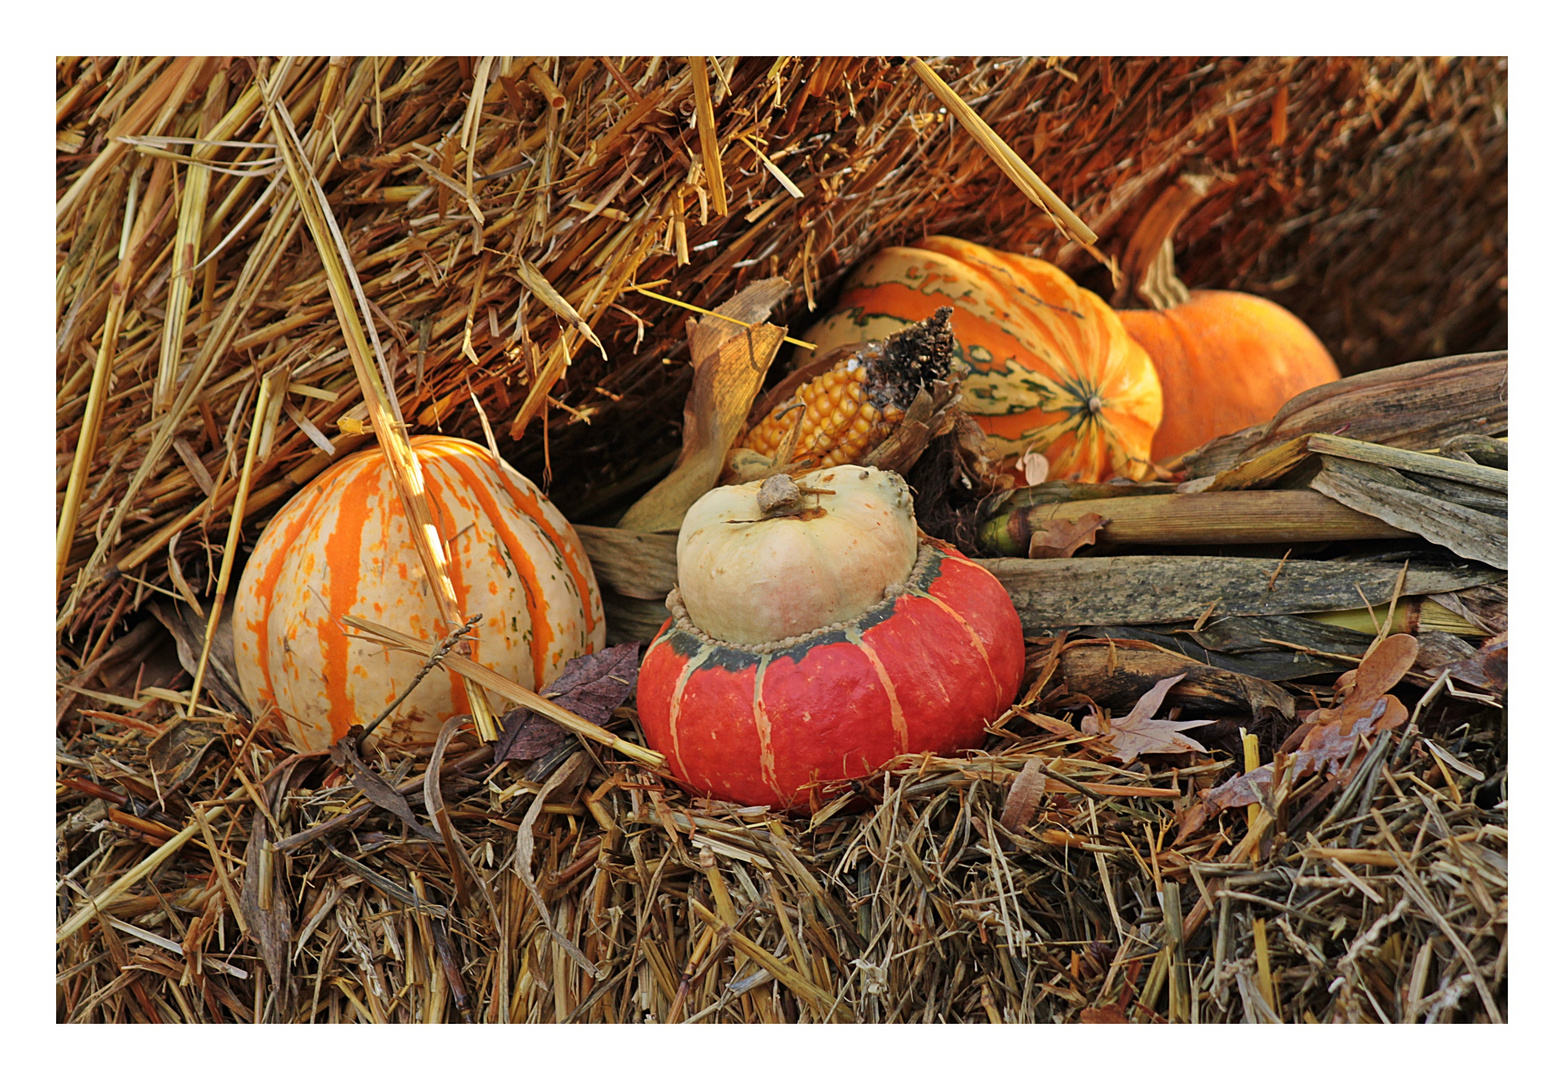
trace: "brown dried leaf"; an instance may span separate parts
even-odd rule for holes
[[[1045,790],[1046,779],[1041,771],[1040,763],[1035,757],[1027,761],[1020,774],[1013,783],[1002,810],[1000,825],[1009,832],[1021,832],[1031,823]]]
[[[1198,799],[1178,814],[1180,827],[1174,842],[1175,847],[1180,846],[1204,826],[1213,811],[1202,799]]]
[[[1051,519],[1044,528],[1034,531],[1030,537],[1028,553],[1029,558],[1068,558],[1081,547],[1095,542],[1097,534],[1108,520],[1095,512],[1087,512],[1075,520],[1063,518]]]
[[[1407,635],[1395,635],[1385,639],[1365,656],[1363,666],[1337,680],[1347,691],[1346,701],[1338,708],[1317,710],[1304,728],[1298,748],[1288,764],[1294,783],[1316,773],[1345,777],[1355,770],[1365,754],[1360,749],[1360,738],[1395,729],[1407,721],[1409,715],[1403,702],[1387,693],[1409,669],[1417,654],[1417,642]],[[1249,773],[1238,775],[1202,794],[1199,813],[1192,812],[1181,828],[1180,838],[1196,830],[1209,814],[1262,802],[1268,797],[1274,780],[1274,764],[1268,763]],[[1364,691],[1384,687],[1376,697],[1364,698]]]
[[[357,756],[356,743],[360,730],[356,727],[332,746],[330,753],[331,761],[345,772],[353,786],[363,793],[375,804],[389,811],[406,823],[411,830],[423,838],[438,842],[441,838],[437,832],[417,819],[405,797]]]
[[[569,660],[560,676],[543,691],[544,695],[582,718],[600,726],[606,725],[612,713],[634,693],[638,669],[638,642],[626,642],[606,649]],[[520,707],[506,714],[501,720],[503,732],[495,747],[495,762],[532,760],[542,757],[568,740],[570,736],[554,722]]]
[[[1298,777],[1302,778],[1315,772],[1336,773],[1356,754],[1359,736],[1367,736],[1398,727],[1407,720],[1408,714],[1404,705],[1395,697],[1383,696],[1372,701],[1345,706],[1338,710],[1320,710],[1316,715],[1314,724],[1301,743],[1294,759]]]
[[[1085,733],[1103,737],[1109,745],[1108,756],[1125,763],[1132,763],[1141,753],[1182,753],[1190,751],[1205,752],[1205,747],[1187,736],[1180,734],[1184,729],[1209,724],[1209,720],[1172,721],[1154,719],[1153,714],[1159,709],[1169,689],[1185,676],[1181,674],[1160,681],[1145,693],[1125,717],[1099,722],[1093,714],[1083,720],[1082,729]]]
[[[496,745],[494,762],[538,760],[570,740],[570,735],[551,720],[538,715],[525,708],[518,708],[504,715],[501,720],[502,734]]]
[[[285,996],[292,983],[289,977],[289,959],[292,928],[289,915],[288,890],[283,869],[283,858],[279,855],[268,857],[271,838],[267,818],[257,810],[252,813],[251,829],[246,849],[244,878],[240,896],[240,905],[250,934],[257,943],[266,971],[280,996]],[[269,867],[270,882],[263,880]]]
[[[1346,688],[1345,705],[1368,703],[1388,693],[1412,668],[1417,658],[1418,644],[1415,637],[1405,634],[1396,634],[1383,639],[1365,654],[1356,673],[1346,673],[1337,683]]]
[[[1135,724],[1150,719],[1161,706],[1169,690],[1174,685],[1183,680],[1185,676],[1181,673],[1158,681],[1154,686],[1143,694],[1129,713],[1123,719],[1124,724]]]
[[[1500,693],[1507,689],[1508,660],[1508,636],[1506,632],[1481,646],[1473,655],[1452,665],[1449,669],[1450,676],[1479,689]]]
[[[170,725],[147,748],[147,759],[157,779],[159,790],[166,792],[178,790],[199,768],[207,750],[217,738],[217,732],[210,726],[179,719]]]
[[[250,719],[250,713],[240,688],[233,652],[233,637],[231,626],[233,604],[225,604],[219,618],[219,626],[208,652],[204,688],[222,707],[240,717]],[[155,601],[147,607],[174,639],[179,665],[193,677],[199,669],[206,630],[205,620],[187,607]],[[146,685],[166,685],[149,681]]]
[[[1203,793],[1201,806],[1208,815],[1219,810],[1239,808],[1263,802],[1269,796],[1274,780],[1274,767],[1272,763],[1267,763],[1248,773],[1241,773],[1231,778],[1226,782]],[[1185,828],[1191,832],[1206,820],[1206,816],[1201,816],[1193,828],[1186,824]]]

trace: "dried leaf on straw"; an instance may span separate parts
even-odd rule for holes
[[[1409,719],[1405,705],[1388,693],[1411,668],[1418,651],[1416,637],[1400,634],[1387,637],[1366,654],[1359,668],[1340,677],[1337,685],[1347,691],[1342,705],[1315,711],[1289,764],[1294,784],[1315,773],[1349,776],[1362,758],[1360,738],[1395,729]],[[1254,771],[1234,777],[1203,795],[1202,801],[1207,812],[1242,807],[1265,801],[1274,781],[1274,763],[1267,763]]]
[[[1407,634],[1397,634],[1385,638],[1365,654],[1358,668],[1341,676],[1337,688],[1345,691],[1345,699],[1341,708],[1343,711],[1372,702],[1389,692],[1411,669],[1416,660],[1419,648],[1416,638]]]
[[[605,726],[612,713],[634,693],[638,668],[639,643],[627,642],[567,661],[564,670],[542,693],[560,706],[593,723]],[[503,732],[495,748],[495,763],[538,759],[568,740],[570,735],[552,721],[522,707],[507,713],[502,719]]]
[[[1028,827],[1034,817],[1045,790],[1046,781],[1038,759],[1032,758],[1027,761],[1020,774],[1013,783],[1004,803],[1000,823],[1007,831],[1016,832]]]
[[[1102,737],[1108,746],[1108,757],[1127,763],[1133,762],[1141,753],[1181,753],[1193,750],[1203,752],[1206,747],[1180,732],[1188,728],[1209,724],[1209,720],[1174,721],[1153,718],[1153,714],[1160,709],[1168,690],[1185,676],[1179,674],[1159,681],[1141,697],[1129,714],[1121,718],[1099,721],[1090,714],[1083,722],[1082,729],[1085,733]]]
[[[245,853],[245,870],[240,902],[250,934],[255,938],[268,975],[281,992],[292,986],[288,976],[288,962],[292,935],[288,891],[282,870],[283,858],[272,854],[273,839],[266,818],[258,809],[251,814],[251,829]]]
[[[331,746],[330,757],[334,764],[343,769],[352,784],[375,804],[393,813],[415,833],[427,839],[439,842],[441,838],[437,832],[418,820],[406,798],[382,777],[360,759],[355,747],[357,732],[351,732]]]
[[[1508,669],[1508,636],[1507,632],[1482,645],[1473,655],[1455,663],[1449,670],[1451,677],[1482,690],[1502,693],[1507,689]]]

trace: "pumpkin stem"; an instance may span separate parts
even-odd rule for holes
[[[825,511],[819,508],[809,511],[803,507],[803,496],[835,494],[835,490],[808,486],[801,486],[787,473],[778,473],[766,478],[762,483],[757,495],[757,502],[764,518],[773,518],[787,516],[801,516],[807,518],[823,515]]]
[[[1191,297],[1190,289],[1177,277],[1174,262],[1173,241],[1167,239],[1147,269],[1137,291],[1155,310],[1162,311],[1188,302]]]
[[[1129,285],[1133,285],[1135,293],[1156,310],[1163,310],[1189,300],[1189,291],[1177,277],[1173,265],[1172,238],[1186,217],[1212,194],[1230,185],[1213,176],[1187,173],[1163,191],[1141,219],[1125,247],[1122,262],[1127,284],[1115,298],[1115,306],[1122,306],[1127,297],[1123,295]]]
[[[762,484],[757,496],[757,500],[760,510],[765,517],[782,516],[797,512],[802,502],[802,493],[797,483],[784,472],[768,477]]]

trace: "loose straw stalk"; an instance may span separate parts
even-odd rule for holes
[[[912,57],[909,64],[952,114],[994,160],[1001,170],[1035,203],[1061,221],[1066,232],[1085,245],[1095,244],[1098,237],[964,100],[920,58]]]
[[[198,807],[195,811],[195,821],[165,842],[122,877],[83,903],[57,931],[56,940],[57,944],[70,938],[112,902],[129,891],[131,887],[150,874],[198,833],[229,809],[221,805],[208,811]]]
[[[411,446],[390,386],[379,377],[385,369],[384,357],[372,352],[353,301],[363,297],[325,196],[314,177],[288,113],[273,88],[266,96],[273,129],[307,225],[322,259],[330,296],[381,448],[386,457],[396,492],[408,517],[410,529],[443,621],[452,628],[463,623],[447,568],[443,542],[425,496],[421,467]],[[465,683],[470,707],[480,738],[490,742],[498,737],[498,727],[480,687],[469,680]],[[285,61],[274,86],[280,86],[287,66]]]
[[[661,754],[622,739],[598,725],[584,719],[520,684],[459,654],[450,654],[440,659],[439,663],[472,683],[476,683],[553,721],[572,733],[610,747],[631,758],[654,769],[666,768],[666,760]],[[428,652],[430,643],[368,620],[345,614],[340,621],[353,628],[377,636],[396,646],[421,653]]]
[[[198,702],[239,544],[240,535],[255,462],[257,448],[263,439],[263,430],[276,383],[286,383],[287,371],[280,368],[261,380],[256,399],[254,416],[237,489],[199,662],[190,693],[187,714],[193,716]]]

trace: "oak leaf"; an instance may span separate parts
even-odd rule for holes
[[[1311,716],[1297,750],[1288,761],[1294,783],[1316,773],[1341,776],[1344,781],[1356,769],[1365,755],[1359,739],[1397,728],[1409,718],[1405,705],[1388,693],[1414,664],[1418,650],[1416,639],[1404,634],[1385,638],[1364,656],[1358,668],[1339,677],[1336,687],[1346,693],[1340,706],[1316,710]],[[1268,763],[1253,771],[1238,775],[1202,794],[1201,803],[1205,815],[1267,801],[1274,779],[1274,763]],[[1196,813],[1181,830],[1181,837],[1206,819]]]
[[[1044,528],[1034,530],[1029,540],[1028,557],[1033,558],[1068,558],[1081,547],[1094,543],[1098,533],[1108,520],[1094,512],[1088,512],[1075,519],[1058,518],[1049,520]]]
[[[1108,757],[1130,764],[1142,753],[1174,754],[1192,751],[1204,752],[1206,748],[1195,740],[1180,733],[1185,729],[1208,724],[1209,720],[1174,721],[1154,718],[1170,688],[1185,677],[1182,673],[1159,681],[1142,695],[1130,712],[1122,718],[1097,720],[1095,715],[1087,715],[1081,727],[1086,734],[1099,736],[1108,743]]]

